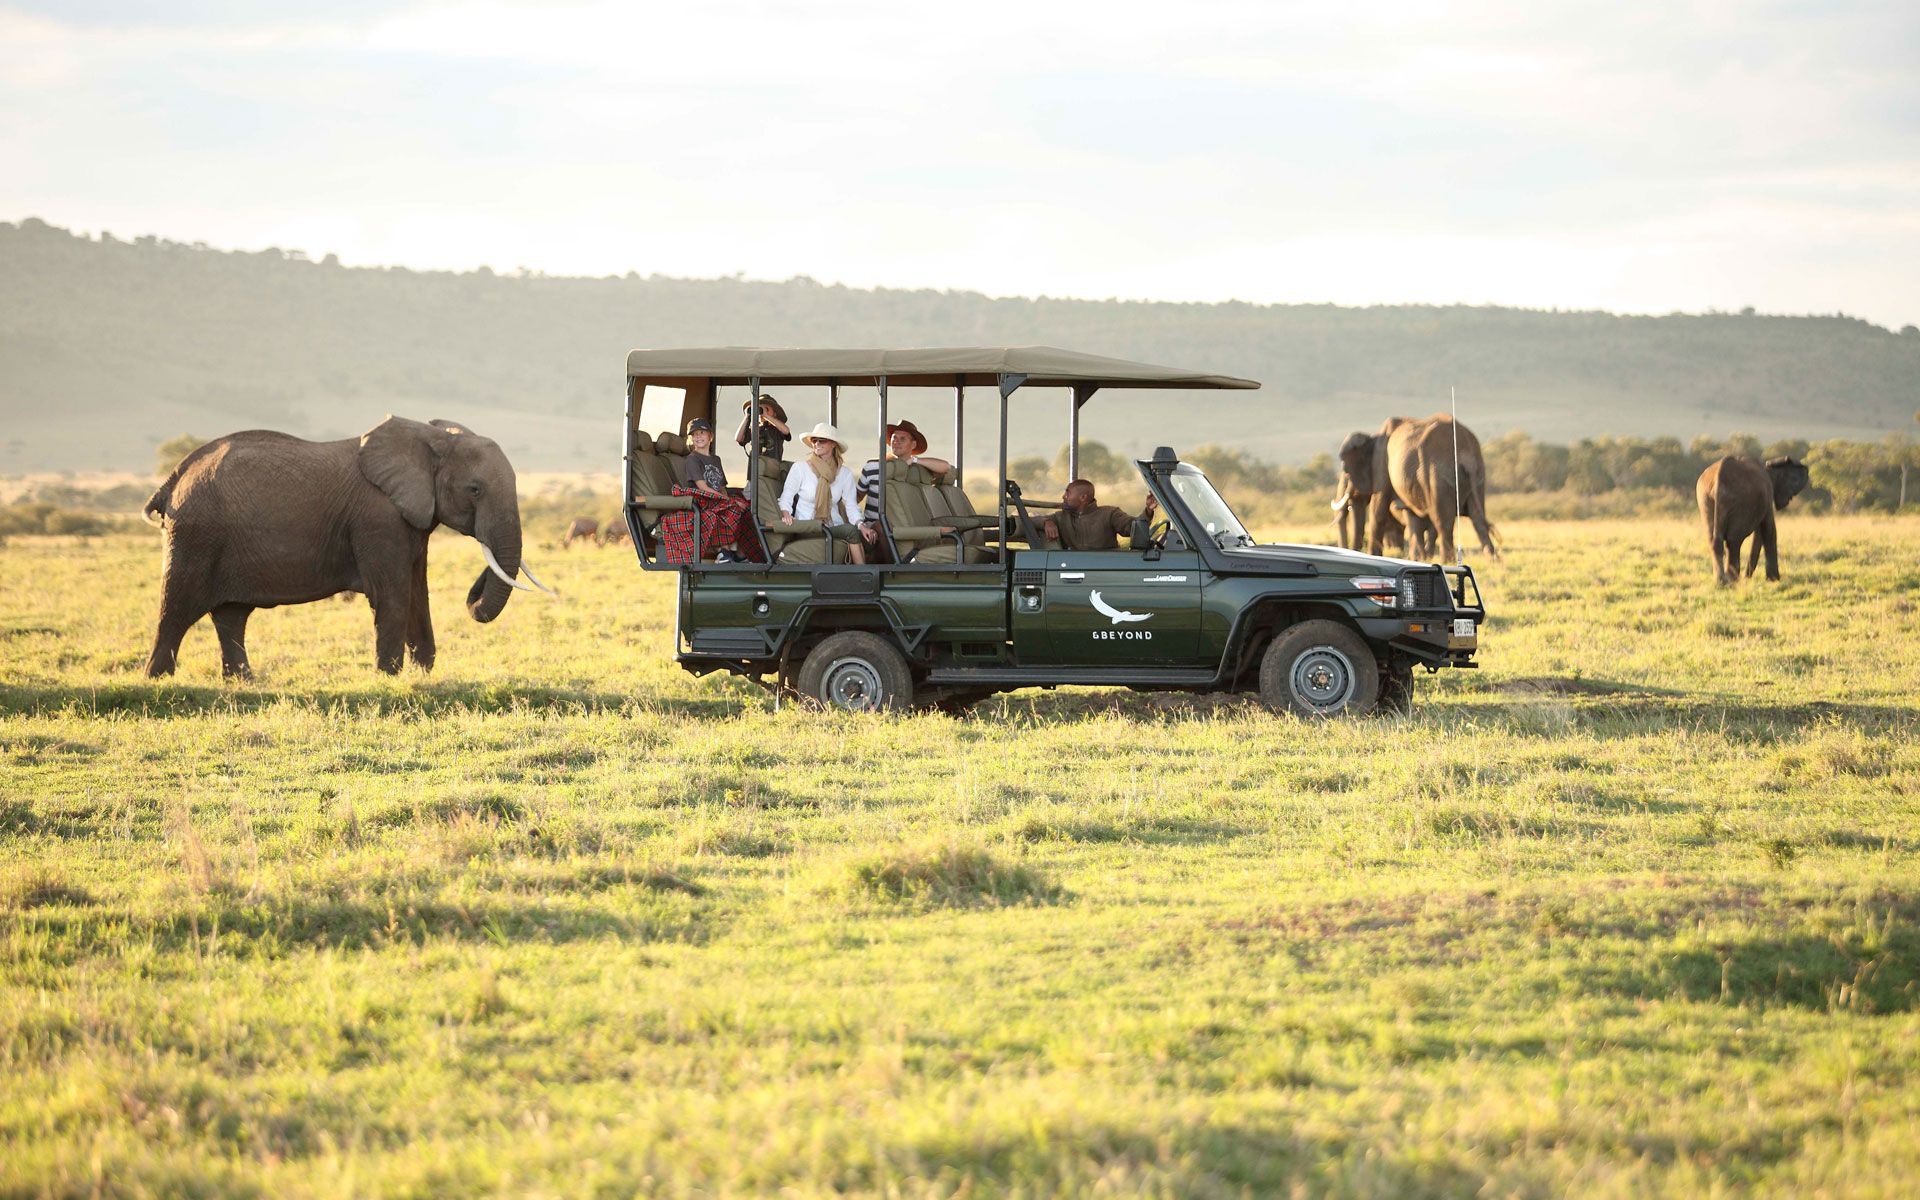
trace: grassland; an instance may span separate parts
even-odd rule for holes
[[[548,553],[535,563],[564,600],[517,599],[494,627],[474,627],[455,603],[480,562],[460,538],[436,544],[440,670],[377,677],[364,605],[332,602],[255,616],[252,683],[222,683],[210,629],[190,634],[175,681],[139,678],[158,587],[153,538],[16,538],[0,554],[0,1195],[1316,1195],[1371,1196],[1909,1195],[1920,1174],[1920,519],[1786,520],[1783,585],[1716,590],[1692,522],[1505,522],[1509,559],[1483,571],[1493,621],[1481,671],[1421,679],[1413,717],[1310,726],[1241,702],[1094,692],[1018,693],[965,718],[867,719],[778,711],[746,684],[687,678],[668,665],[671,590],[621,551]]]

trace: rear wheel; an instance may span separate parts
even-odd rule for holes
[[[1355,631],[1332,620],[1315,619],[1291,626],[1276,636],[1263,657],[1259,675],[1260,699],[1273,711],[1308,717],[1359,716],[1374,711],[1381,693],[1381,675],[1373,651]]]
[[[912,701],[912,679],[907,663],[898,650],[881,637],[867,632],[849,631],[828,636],[808,653],[799,670],[798,687],[802,695],[827,708],[849,711],[904,711]]]

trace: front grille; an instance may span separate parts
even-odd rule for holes
[[[1424,571],[1408,572],[1401,580],[1401,602],[1403,609],[1452,609],[1453,604],[1444,573],[1438,570]]]
[[[1015,570],[1014,575],[1014,586],[1039,585],[1044,583],[1044,570]]]

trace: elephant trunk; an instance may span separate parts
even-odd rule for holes
[[[503,610],[513,587],[508,581],[514,579],[521,570],[521,530],[517,508],[513,512],[477,524],[474,535],[492,555],[500,569],[498,575],[490,568],[482,570],[467,594],[468,614],[477,622],[484,623],[494,620]]]

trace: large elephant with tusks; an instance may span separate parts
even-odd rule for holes
[[[1396,503],[1407,513],[1406,527],[1413,536],[1415,557],[1430,557],[1436,550],[1443,561],[1456,558],[1454,531],[1457,518],[1466,515],[1478,535],[1481,549],[1497,559],[1499,555],[1485,507],[1486,469],[1477,436],[1443,412],[1424,419],[1389,418],[1375,434],[1352,433],[1338,451],[1343,474],[1335,506],[1352,512],[1352,546],[1365,543],[1371,554],[1382,554],[1387,536],[1398,524],[1392,513]],[[1342,519],[1343,541],[1348,524]]]
[[[498,444],[453,421],[422,422],[390,416],[359,438],[317,443],[271,430],[244,431],[216,439],[188,455],[148,500],[144,513],[164,530],[163,590],[157,632],[145,670],[150,677],[173,673],[182,637],[202,616],[212,615],[226,676],[248,675],[245,628],[254,609],[317,601],[348,589],[366,594],[374,615],[377,667],[397,673],[407,652],[422,669],[431,669],[436,655],[426,576],[428,537],[441,524],[477,539],[487,563],[467,595],[468,612],[476,622],[492,622],[502,611],[520,572],[547,591],[524,566],[515,472]]]

